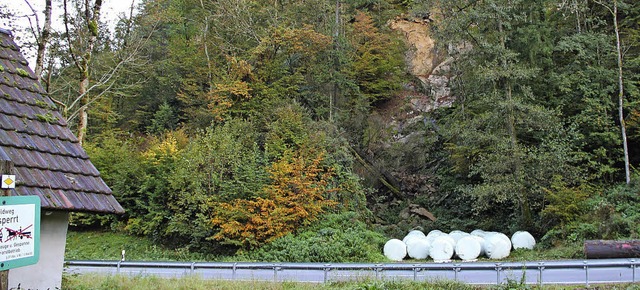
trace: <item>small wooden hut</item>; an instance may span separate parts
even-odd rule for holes
[[[14,164],[12,172],[1,172],[16,175],[16,188],[9,191],[12,196],[37,196],[41,199],[40,256],[38,264],[9,270],[9,289],[60,289],[61,283],[67,230],[70,212],[123,213],[124,210],[114,197],[110,189],[101,178],[99,172],[94,166],[52,101],[45,92],[14,41],[11,32],[0,28],[0,159]]]

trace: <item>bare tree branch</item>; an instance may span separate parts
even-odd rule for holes
[[[71,58],[72,58],[75,65],[79,70],[82,70],[82,67],[77,59],[77,54],[74,52],[72,43],[71,38],[71,34],[69,28],[69,20],[68,15],[67,0],[63,0],[63,16],[66,36],[68,44],[68,48],[70,53]]]

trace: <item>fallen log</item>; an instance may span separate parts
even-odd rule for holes
[[[587,259],[621,258],[640,258],[640,240],[622,240],[618,241],[614,240],[586,240],[584,243],[584,252]]]

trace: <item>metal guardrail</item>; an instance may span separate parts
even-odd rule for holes
[[[379,279],[405,279],[417,281],[430,279],[435,277],[475,284],[502,284],[512,280],[522,280],[528,284],[585,284],[588,288],[591,283],[637,283],[636,274],[640,262],[635,259],[609,259],[605,260],[576,260],[521,262],[462,262],[440,263],[417,263],[413,264],[403,263],[376,264],[360,263],[336,263],[332,264],[314,263],[262,263],[240,262],[155,262],[133,261],[66,261],[66,268],[85,269],[93,269],[97,272],[105,272],[117,274],[144,274],[156,269],[183,276],[208,274],[214,279],[237,280],[247,279],[264,280],[272,275],[273,281],[295,281],[308,274],[318,278],[314,282],[324,282],[351,279],[364,276]]]

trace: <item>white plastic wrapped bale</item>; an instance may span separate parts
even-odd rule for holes
[[[513,247],[513,249],[526,249],[531,250],[535,247],[536,243],[535,239],[529,232],[525,231],[518,231],[512,235],[511,240]]]
[[[383,251],[384,255],[389,259],[393,261],[401,261],[406,257],[407,253],[407,248],[405,243],[398,239],[392,239],[385,243]]]
[[[461,238],[456,244],[455,248],[455,252],[457,256],[461,259],[466,261],[473,260],[477,259],[480,255],[482,250],[482,246],[477,239],[478,237],[469,235]]]
[[[430,247],[429,254],[436,262],[441,262],[450,260],[453,256],[454,252],[454,242],[452,238],[447,235],[442,235],[437,237],[430,243]]]
[[[511,241],[510,238],[506,235],[500,232],[486,232],[485,237],[485,238],[489,235],[496,235],[500,238],[510,243],[511,245]]]
[[[412,230],[404,237],[402,241],[406,243],[409,238],[414,237],[425,237],[425,235],[422,231],[418,230]]]
[[[456,244],[461,238],[471,235],[470,234],[463,231],[457,230],[455,230],[451,232],[450,231],[449,236],[451,237],[455,240]]]
[[[508,257],[510,253],[511,249],[511,242],[509,238],[505,235],[501,233],[488,233],[485,237],[485,253],[488,258],[493,259],[502,259]]]
[[[475,236],[484,237],[486,234],[487,233],[483,230],[479,229],[474,229],[476,230],[473,230],[470,234]]]
[[[442,231],[435,229],[437,230],[432,230],[428,233],[427,234],[426,236],[429,237],[434,236],[438,236],[444,234]]]
[[[425,237],[424,231],[423,233],[421,230],[412,230],[406,235],[408,236],[415,235]]]
[[[429,257],[430,244],[425,236],[421,236],[415,235],[410,237],[406,242],[408,256],[414,259],[425,259]]]
[[[438,237],[446,234],[439,230],[431,230],[426,236],[427,239],[430,244]]]
[[[451,245],[455,250],[456,240],[448,234],[444,234],[439,237],[442,237],[451,244]]]
[[[485,239],[483,237],[474,235],[470,235],[470,237],[474,238],[480,244],[481,248],[481,250],[479,256],[485,255]]]

